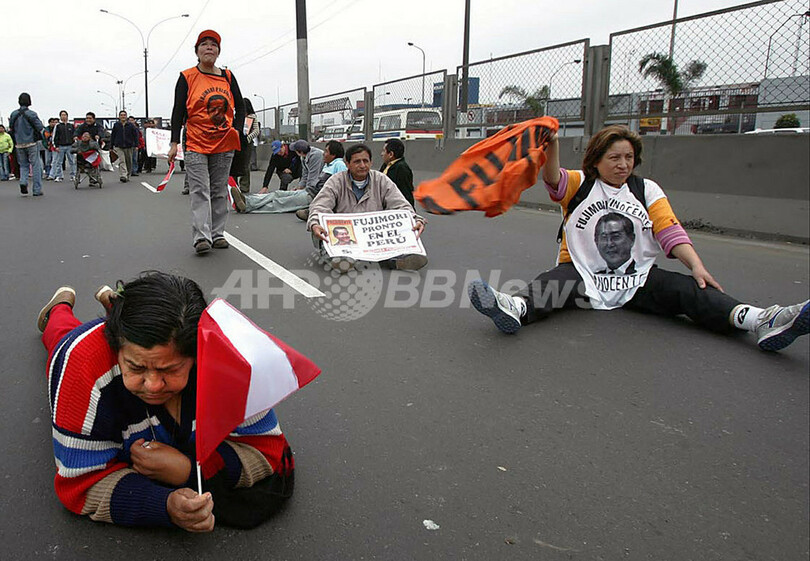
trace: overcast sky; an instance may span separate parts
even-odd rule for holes
[[[149,99],[151,116],[170,116],[177,73],[197,63],[192,49],[198,32],[211,27],[223,36],[219,64],[232,68],[245,96],[263,95],[268,106],[296,101],[295,0],[144,0],[110,3],[82,0],[33,0],[5,3],[2,9],[5,53],[0,91],[0,119],[7,120],[21,90],[31,93],[34,109],[44,119],[64,108],[74,117],[93,109],[98,115],[112,115],[112,100],[98,89],[117,97],[115,78],[94,72],[98,69],[127,81],[127,104],[134,103],[132,113],[143,116],[144,104],[143,65],[142,40],[135,28],[124,20],[98,11],[102,7],[132,20],[146,35],[157,21],[187,12],[190,17],[168,21],[155,28],[149,40]],[[425,49],[427,70],[455,69],[462,59],[464,0],[410,0],[398,3],[373,0],[308,0],[310,95],[314,97],[421,73],[422,53],[406,45],[409,40]],[[671,19],[674,0],[472,0],[470,54],[471,62],[590,37],[592,45],[608,44],[610,33]],[[747,3],[738,0],[679,0],[680,17]],[[262,100],[253,98],[258,110]]]

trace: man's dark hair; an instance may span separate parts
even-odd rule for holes
[[[124,110],[120,110],[118,114],[119,116],[123,113],[124,115],[128,115],[126,111]]]
[[[399,159],[404,157],[405,151],[405,145],[400,139],[394,138],[386,140],[384,147],[386,151],[393,153],[395,159]]]
[[[24,92],[20,94],[18,98],[18,102],[20,106],[28,107],[32,104],[30,94]]]
[[[342,143],[336,140],[331,140],[326,143],[326,147],[331,154],[337,158],[343,158],[345,153]]]
[[[86,113],[86,117],[91,116],[95,119],[96,118],[96,114],[94,112],[90,111]]]
[[[195,358],[197,349],[197,330],[200,317],[207,304],[199,285],[190,279],[157,271],[142,272],[138,278],[125,284],[119,281],[118,286],[119,294],[111,298],[111,307],[107,315],[105,332],[108,343],[115,353],[127,342],[149,349],[157,345],[166,345],[173,342],[177,350],[182,356]]]
[[[338,230],[342,230],[349,234],[349,231],[347,227],[343,226],[335,226],[332,231],[335,236],[337,236],[337,234]]]
[[[60,110],[59,114],[61,118],[61,114],[64,113],[67,115],[69,115],[67,110],[66,110],[62,109],[64,110]]]
[[[360,152],[365,152],[368,154],[370,161],[372,158],[372,154],[370,148],[366,145],[361,143],[352,146],[346,150],[344,158],[348,164],[354,155]]]
[[[630,239],[635,240],[635,233],[633,223],[628,217],[616,212],[610,212],[610,213],[603,215],[596,224],[594,234],[595,239],[597,238],[601,227],[603,227],[608,222],[619,222],[622,224],[622,228],[624,232]]]

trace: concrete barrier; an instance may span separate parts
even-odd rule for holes
[[[810,134],[769,136],[760,135],[644,136],[643,141],[642,164],[637,171],[640,175],[653,179],[663,188],[680,220],[689,228],[789,241],[807,244],[810,240]],[[462,152],[474,144],[476,140],[448,140],[443,143],[422,140],[406,142],[406,158],[414,172],[416,182],[436,177]],[[586,141],[583,137],[560,138],[560,159],[563,167],[579,170]],[[522,194],[522,204],[552,207],[545,188],[538,184]],[[371,142],[375,168],[379,167],[382,142]],[[259,146],[259,161],[264,167],[269,159],[269,145]]]

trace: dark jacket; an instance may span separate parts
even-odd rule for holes
[[[414,188],[413,183],[413,176],[412,171],[404,158],[400,158],[391,165],[385,174],[396,184],[400,191],[409,203],[413,206],[414,202],[413,192]],[[386,164],[383,164],[380,171],[385,169]]]
[[[74,138],[80,138],[85,131],[90,132],[91,138],[100,140],[104,135],[104,130],[97,120],[93,125],[89,125],[89,124],[85,122],[78,126],[75,130]]]
[[[268,170],[272,169],[273,170],[268,177],[272,177],[272,173],[275,173],[280,176],[284,169],[290,169],[292,173],[292,178],[301,178],[302,168],[300,160],[296,154],[289,149],[287,156],[283,156],[279,153],[275,154],[272,156],[268,165]]]
[[[62,146],[72,146],[75,135],[75,129],[73,124],[69,123],[63,123],[60,121],[55,127],[52,139],[53,145],[57,147]]]
[[[134,124],[127,122],[123,124],[119,121],[117,121],[112,128],[111,139],[111,143],[113,147],[124,148],[136,148],[138,145],[139,134],[137,128]]]

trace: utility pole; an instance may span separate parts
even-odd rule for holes
[[[468,74],[469,58],[470,20],[470,0],[465,0],[465,16],[464,25],[463,48],[463,58],[462,67],[460,105],[459,110],[466,113],[468,106],[468,96],[469,78]]]
[[[676,24],[678,8],[678,0],[674,0],[674,5],[672,22],[670,42],[669,51],[669,58],[673,59],[675,40]]]
[[[307,0],[296,0],[296,20],[297,42],[297,67],[298,89],[298,114],[299,118],[298,125],[300,138],[309,141],[309,123],[310,119],[309,110],[308,54],[307,45],[306,1]]]

